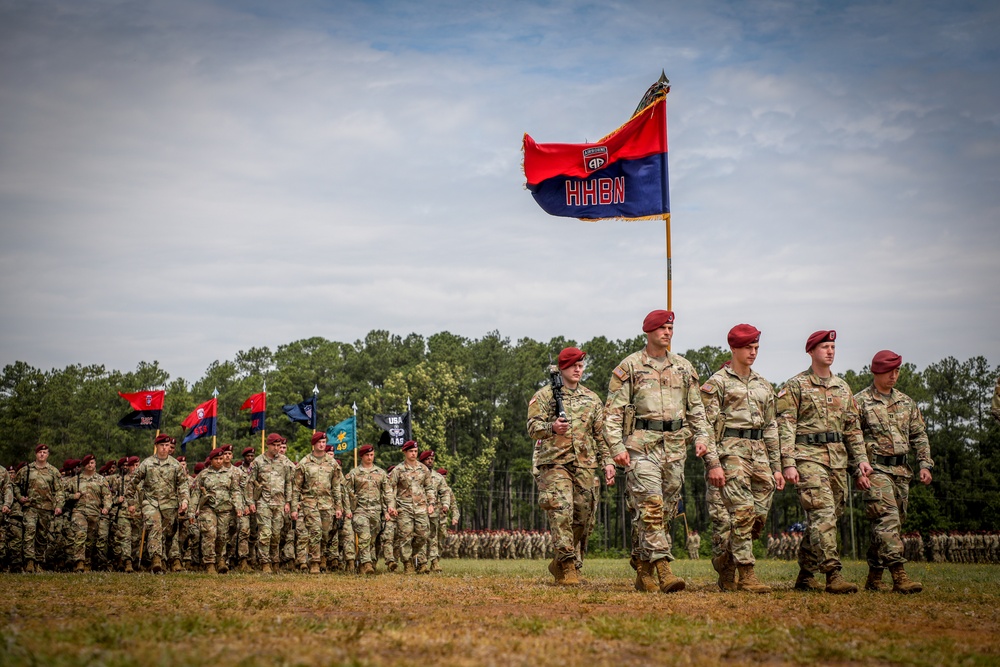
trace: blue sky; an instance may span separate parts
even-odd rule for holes
[[[43,368],[93,362],[124,370],[154,358],[175,376],[196,379],[210,363],[254,346],[273,346],[314,335],[351,342],[375,328],[428,335],[444,330],[475,338],[495,329],[512,338],[635,336],[647,311],[664,306],[664,232],[660,223],[587,223],[545,216],[522,185],[520,142],[525,131],[541,142],[592,142],[626,121],[645,89],[665,70],[674,85],[668,100],[674,268],[675,349],[723,344],[733,324],[750,321],[764,332],[758,370],[777,382],[805,367],[804,339],[817,328],[839,330],[838,369],[861,368],[877,350],[890,347],[921,367],[949,355],[1000,361],[1000,57],[1000,7],[994,3],[660,2],[367,3],[0,2],[0,336],[0,364],[21,360]]]

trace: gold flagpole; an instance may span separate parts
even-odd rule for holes
[[[262,391],[265,410],[265,415],[264,419],[266,425],[266,402],[267,404],[266,395],[266,379],[263,383]],[[261,434],[261,438],[262,456],[265,452],[265,428],[262,428],[260,432]]]

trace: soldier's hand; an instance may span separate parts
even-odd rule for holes
[[[29,498],[27,496],[23,496],[19,498],[19,502],[23,505],[25,505],[29,502]]]
[[[553,421],[552,429],[553,433],[560,435],[564,435],[569,429],[570,425],[568,421],[563,417],[559,417],[554,423]]]
[[[62,513],[62,509],[60,508],[55,508],[54,512],[54,516],[60,516]]]
[[[179,512],[182,513],[186,512],[188,505],[187,501],[183,501],[179,509]]]
[[[783,473],[784,478],[793,485],[797,485],[799,483],[800,479],[797,468],[793,466],[788,467],[784,468]]]
[[[7,514],[11,512],[10,507],[5,505],[0,510],[3,514]]]
[[[428,516],[433,516],[435,511],[434,505],[430,504],[429,506],[428,504]]]
[[[78,500],[81,498],[82,494],[83,493],[78,492],[74,494],[72,494],[72,498]]]
[[[616,471],[614,465],[608,465],[604,467],[605,477],[605,481],[607,486],[614,486],[615,482],[615,477]]]
[[[133,505],[129,505],[128,507],[128,511],[130,514],[134,514],[135,512],[135,506]]]
[[[285,514],[289,514],[290,512],[290,505],[291,504],[287,503],[283,506],[283,511]]]
[[[352,512],[349,511],[345,513],[345,518],[348,519],[352,519],[353,515]]]
[[[863,462],[858,465],[858,468],[861,474],[866,477],[870,476],[873,472],[873,470],[869,463]]]
[[[628,451],[623,452],[614,456],[613,459],[617,465],[621,466],[624,468],[628,468],[630,464],[630,459]]]
[[[255,513],[256,511],[256,505],[254,504],[250,504],[252,505],[249,505],[248,509],[250,513]]]
[[[924,468],[919,471],[919,481],[925,485],[929,485],[932,481],[932,475],[929,469]]]
[[[454,527],[458,525],[459,520],[456,518],[452,520],[452,524],[450,524]]]
[[[336,510],[335,512],[335,516],[338,520],[339,519],[343,516],[343,511],[341,510]]]
[[[866,490],[870,489],[871,485],[870,479],[866,476],[862,475],[857,477],[855,481],[855,487],[859,490]]]
[[[101,510],[101,514],[103,515],[107,515],[109,512],[110,511],[106,508],[105,508]]]
[[[392,508],[388,508],[387,510],[387,514],[390,518],[394,518],[398,515],[398,511],[396,509]]]
[[[722,488],[725,484],[725,475],[721,466],[716,466],[708,471],[707,478],[708,483],[717,488]]]
[[[781,472],[774,472],[773,476],[775,483],[776,490],[780,491],[785,488],[785,479]]]
[[[124,501],[124,496],[119,496],[116,501],[118,504],[122,504]]]
[[[291,517],[293,521],[297,521],[298,517],[298,513],[297,511],[293,511],[292,513],[291,511]]]
[[[695,444],[695,452],[697,457],[700,458],[704,456],[707,453],[708,449],[704,443],[699,442]]]

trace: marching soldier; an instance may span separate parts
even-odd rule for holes
[[[726,480],[707,429],[697,373],[686,359],[669,351],[674,325],[674,312],[656,309],[645,317],[642,328],[648,338],[645,348],[627,357],[612,372],[606,409],[605,435],[615,462],[626,468],[626,488],[628,501],[633,513],[633,556],[637,565],[636,590],[668,593],[685,589],[685,581],[671,573],[670,562],[674,559],[668,539],[669,527],[676,513],[684,477],[685,445],[689,436],[693,436],[696,455],[705,459],[709,483],[720,488]]]
[[[536,392],[528,404],[527,435],[536,441],[534,453],[535,479],[539,493],[539,507],[546,511],[553,540],[555,554],[548,567],[557,584],[571,586],[580,584],[577,565],[578,549],[588,538],[601,486],[595,472],[602,467],[606,483],[613,484],[615,469],[605,435],[605,409],[597,394],[580,384],[585,366],[585,352],[575,347],[567,347],[560,351],[557,362],[557,380],[561,379],[563,414],[558,411],[553,387],[548,384]]]
[[[376,538],[381,530],[382,516],[387,512],[389,492],[388,484],[389,476],[387,472],[374,464],[375,453],[372,444],[364,444],[358,450],[361,463],[355,467],[346,475],[344,484],[348,494],[354,532],[358,540],[358,561],[361,575],[375,575],[378,558],[376,550]]]
[[[305,569],[307,556],[309,563],[309,574],[320,574],[321,557],[329,543],[335,520],[342,516],[341,493],[342,474],[335,460],[327,452],[327,440],[324,433],[318,432],[312,435],[312,451],[300,461],[294,472],[291,511],[292,521],[297,521],[301,513],[305,526],[298,526],[307,536],[308,553],[304,550],[296,556],[301,569]]]
[[[915,401],[894,387],[898,379],[902,357],[888,350],[882,350],[875,355],[870,366],[873,377],[873,383],[854,397],[858,405],[867,456],[874,470],[869,476],[870,484],[863,494],[868,518],[871,523],[872,537],[867,556],[870,571],[864,588],[871,590],[882,590],[883,569],[889,568],[893,581],[893,591],[903,593],[919,593],[922,589],[921,583],[910,580],[904,569],[905,557],[900,531],[907,513],[909,485],[913,474],[907,459],[911,449],[915,450],[919,481],[925,485],[931,484],[933,463],[924,421]]]
[[[853,464],[858,487],[867,490],[872,469],[868,461],[860,428],[857,406],[848,384],[832,372],[831,367],[835,357],[835,330],[820,330],[809,336],[805,349],[812,359],[810,368],[790,379],[778,395],[778,424],[783,476],[796,487],[800,504],[806,515],[808,525],[799,545],[798,558],[800,569],[795,585],[797,590],[819,590],[823,588],[813,574],[819,570],[827,575],[826,592],[836,594],[856,593],[859,588],[843,579],[837,543],[837,522],[846,505],[848,463]]]
[[[197,520],[201,539],[201,560],[209,574],[224,574],[228,571],[227,558],[227,549],[230,526],[243,511],[243,495],[239,475],[232,466],[226,466],[225,448],[220,447],[213,450],[208,456],[209,466],[197,476],[191,501],[195,511],[191,522]]]
[[[65,498],[59,470],[47,462],[49,454],[49,445],[40,443],[35,446],[35,460],[22,468],[17,474],[15,481],[23,514],[23,527],[22,544],[25,572],[31,573],[36,571],[36,562],[44,559],[52,520],[61,515]]]
[[[188,507],[190,494],[188,479],[181,466],[169,453],[176,440],[169,435],[161,434],[154,441],[155,453],[142,461],[127,485],[125,496],[133,502],[137,494],[141,494],[142,500],[141,512],[144,518],[145,544],[152,561],[152,571],[159,574],[164,571],[164,547],[170,545],[175,533],[179,515],[185,513]],[[181,568],[178,549],[178,556],[172,559],[171,569],[179,572]],[[135,506],[130,504],[129,513],[135,512]]]
[[[389,494],[387,514],[396,520],[396,537],[400,545],[400,559],[404,562],[404,573],[413,573],[416,563],[416,571],[420,573],[429,572],[423,553],[424,545],[429,536],[429,524],[428,517],[434,513],[436,500],[435,492],[430,471],[423,465],[417,461],[418,450],[416,441],[409,440],[402,447],[404,461],[393,469],[388,482]]]
[[[72,558],[75,564],[74,571],[78,572],[89,571],[93,563],[98,562],[103,565],[106,559],[108,532],[108,516],[111,506],[111,492],[105,478],[96,472],[96,460],[92,454],[87,454],[81,461],[83,469],[78,478],[78,491],[72,496],[76,502],[70,517],[71,522]]]
[[[730,519],[731,528],[726,551],[713,559],[713,565],[720,576],[719,585],[722,590],[731,590],[732,569],[738,570],[739,580],[737,589],[766,594],[772,590],[756,578],[752,544],[764,527],[775,489],[783,489],[785,480],[781,472],[775,398],[771,384],[751,368],[758,354],[760,331],[748,324],[740,324],[730,330],[727,339],[732,355],[731,363],[725,365],[702,385],[701,394],[711,434],[715,439],[725,478],[720,495]]]
[[[280,565],[280,540],[286,518],[290,511],[290,501],[292,494],[292,471],[282,460],[281,447],[287,440],[276,432],[267,436],[265,453],[256,457],[250,465],[247,483],[247,498],[251,515],[255,516],[258,529],[257,540],[257,554],[263,574],[272,574]]]

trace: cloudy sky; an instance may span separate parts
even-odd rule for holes
[[[1000,5],[995,2],[653,1],[357,2],[61,2],[0,0],[0,365],[22,360],[42,368],[97,363],[124,370],[155,358],[173,375],[194,380],[212,363],[254,346],[272,346],[312,336],[352,342],[374,328],[427,335],[446,330],[475,339],[494,329],[512,338],[635,336],[647,311],[665,306],[665,235],[662,223],[585,222],[546,216],[524,188],[520,147],[525,131],[541,142],[593,142],[626,121],[646,88],[665,70],[674,87],[668,98],[676,349],[720,344],[733,324],[750,321],[764,332],[758,370],[777,382],[807,366],[803,340],[815,329],[838,329],[838,369],[861,368],[879,348],[892,348],[921,367],[948,356],[1000,358]]]

